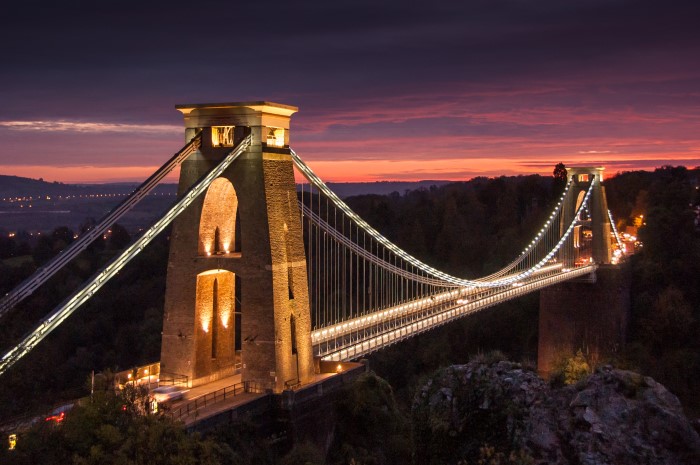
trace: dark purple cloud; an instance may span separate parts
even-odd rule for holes
[[[147,129],[158,125],[179,126],[182,118],[172,105],[185,102],[265,99],[298,105],[301,112],[294,117],[292,140],[310,161],[331,162],[336,156],[345,160],[454,160],[461,165],[439,173],[456,178],[473,171],[464,167],[471,158],[492,158],[495,172],[501,159],[514,161],[502,170],[535,169],[527,160],[546,163],[603,152],[611,166],[645,160],[633,166],[646,167],[654,160],[698,162],[700,143],[696,134],[700,116],[700,4],[688,1],[579,0],[571,1],[482,0],[465,2],[445,1],[421,2],[320,1],[304,2],[14,2],[3,6],[3,60],[0,72],[0,171],[12,166],[99,166],[152,167],[166,159],[182,142],[178,135]],[[105,129],[90,131],[19,130],[16,122],[63,122],[77,125],[127,124],[144,126],[129,133]],[[410,167],[403,166],[396,176],[410,178]],[[420,178],[429,168],[416,164],[414,172]]]

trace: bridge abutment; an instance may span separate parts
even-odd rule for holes
[[[595,273],[595,282],[576,280],[561,283],[541,290],[540,297],[538,356],[537,370],[542,377],[548,378],[563,360],[574,355],[579,349],[593,363],[607,359],[619,351],[626,341],[631,303],[630,298],[631,277],[628,263],[617,265],[600,265]]]

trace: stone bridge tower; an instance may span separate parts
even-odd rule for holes
[[[599,266],[591,279],[576,279],[548,287],[540,291],[539,335],[538,340],[538,373],[547,378],[562,360],[572,356],[579,350],[594,364],[614,355],[622,346],[626,339],[630,308],[630,272],[626,263],[612,264],[613,239],[603,179],[603,168],[583,167],[567,168],[567,175],[573,182],[574,195],[569,203],[564,205],[562,224],[570,224],[593,179],[597,179],[589,200],[588,210],[574,233],[574,247],[586,247],[585,256]]]
[[[573,181],[573,191],[572,201],[565,206],[565,210],[562,220],[567,225],[573,220],[573,216],[580,205],[592,181],[596,179],[597,183],[594,187],[589,200],[589,208],[581,222],[592,235],[591,240],[590,255],[594,262],[600,265],[611,263],[613,237],[608,212],[607,200],[603,183],[603,167],[573,167],[567,169],[567,177]],[[580,243],[582,238],[578,237],[573,242]],[[582,231],[576,230],[578,236]]]
[[[296,107],[267,102],[241,102],[237,103],[177,105],[177,109],[184,114],[186,140],[190,140],[201,130],[202,146],[181,165],[178,193],[182,194],[220,161],[246,136],[252,135],[252,145],[218,178],[214,180],[208,190],[174,221],[170,242],[161,355],[161,372],[165,375],[186,375],[191,385],[203,384],[241,370],[243,381],[257,381],[280,392],[287,381],[306,382],[314,375],[314,365],[310,334],[311,327],[305,255],[289,140],[290,116],[297,111]]]

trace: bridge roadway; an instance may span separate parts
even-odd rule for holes
[[[538,290],[553,284],[592,274],[597,269],[596,265],[589,265],[571,269],[563,269],[560,264],[546,266],[538,273],[511,286],[490,290],[467,288],[458,288],[382,310],[311,332],[315,355],[329,361],[346,361],[355,359],[468,314]]]

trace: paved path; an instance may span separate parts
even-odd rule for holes
[[[208,383],[196,386],[186,391],[183,398],[166,405],[166,409],[173,414],[176,420],[178,419],[188,424],[198,419],[212,415],[235,405],[249,401],[252,396],[257,396],[257,394],[250,394],[241,392],[237,395],[234,395],[234,386],[241,383],[241,375],[237,374]],[[187,408],[188,403],[193,410],[189,413],[185,413],[180,410],[182,408]],[[225,396],[223,391],[225,388],[226,391]],[[239,385],[238,390],[242,389]],[[194,403],[196,400],[196,408]]]
[[[181,418],[185,426],[189,426],[198,421],[203,420],[234,408],[266,395],[267,394],[242,393],[238,395],[229,397],[225,399],[198,409],[194,412]]]
[[[192,388],[186,393],[182,400],[175,402],[168,406],[169,411],[179,417],[178,419],[184,422],[186,426],[213,416],[266,395],[265,393],[247,393],[243,392],[233,395],[233,389],[227,390],[225,398],[223,392],[218,392],[241,382],[241,375],[238,374]],[[307,388],[329,377],[335,375],[332,373],[316,374],[313,380],[303,387]],[[191,408],[196,399],[197,407],[188,413],[178,411],[189,404]],[[215,398],[213,392],[217,393]]]

